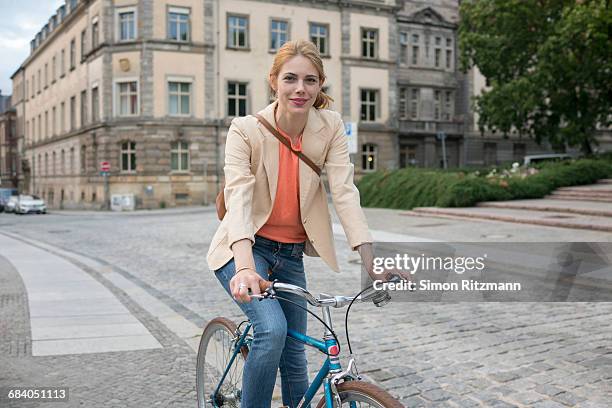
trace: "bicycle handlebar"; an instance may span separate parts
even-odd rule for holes
[[[356,297],[338,296],[334,296],[321,293],[319,298],[314,297],[309,291],[299,286],[285,283],[265,281],[263,279],[259,284],[262,295],[252,295],[252,297],[264,299],[274,294],[274,292],[281,292],[292,293],[305,299],[311,305],[317,307],[322,307],[327,306],[337,308],[341,308],[349,304]],[[388,302],[388,294],[385,292],[377,291],[371,287],[356,298],[357,300],[366,301],[372,300],[377,306],[382,306]],[[384,299],[381,299],[381,294],[383,295]]]

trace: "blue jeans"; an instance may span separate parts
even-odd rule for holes
[[[262,408],[270,406],[278,368],[280,367],[283,404],[292,408],[296,407],[308,388],[308,374],[304,344],[286,337],[288,328],[305,334],[307,327],[307,315],[306,311],[286,301],[274,299],[267,299],[260,301],[255,299],[248,303],[237,303],[253,325],[253,340],[249,354],[244,367],[241,408]],[[306,282],[303,263],[304,243],[289,244],[276,242],[256,235],[252,249],[257,272],[262,278],[296,285],[306,288]],[[230,296],[229,282],[235,273],[235,265],[233,259],[214,273]],[[306,308],[306,300],[293,294],[282,293],[281,296],[286,297]]]

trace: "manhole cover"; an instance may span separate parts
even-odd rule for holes
[[[49,230],[48,232],[52,234],[61,234],[68,233],[71,231],[69,230]]]

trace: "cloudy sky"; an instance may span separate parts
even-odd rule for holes
[[[0,35],[0,89],[4,95],[12,94],[12,82],[10,78],[29,54],[30,42],[36,34],[56,11],[59,6],[66,2],[62,0],[0,0]]]

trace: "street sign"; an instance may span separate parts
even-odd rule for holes
[[[100,171],[103,172],[109,172],[110,170],[110,163],[107,161],[104,161],[100,162]]]
[[[105,177],[109,175],[109,172],[107,171],[101,171],[99,172],[100,176],[104,176]]]
[[[358,151],[358,132],[357,123],[353,122],[345,122],[345,132],[348,139],[348,148],[349,154],[356,154]]]

